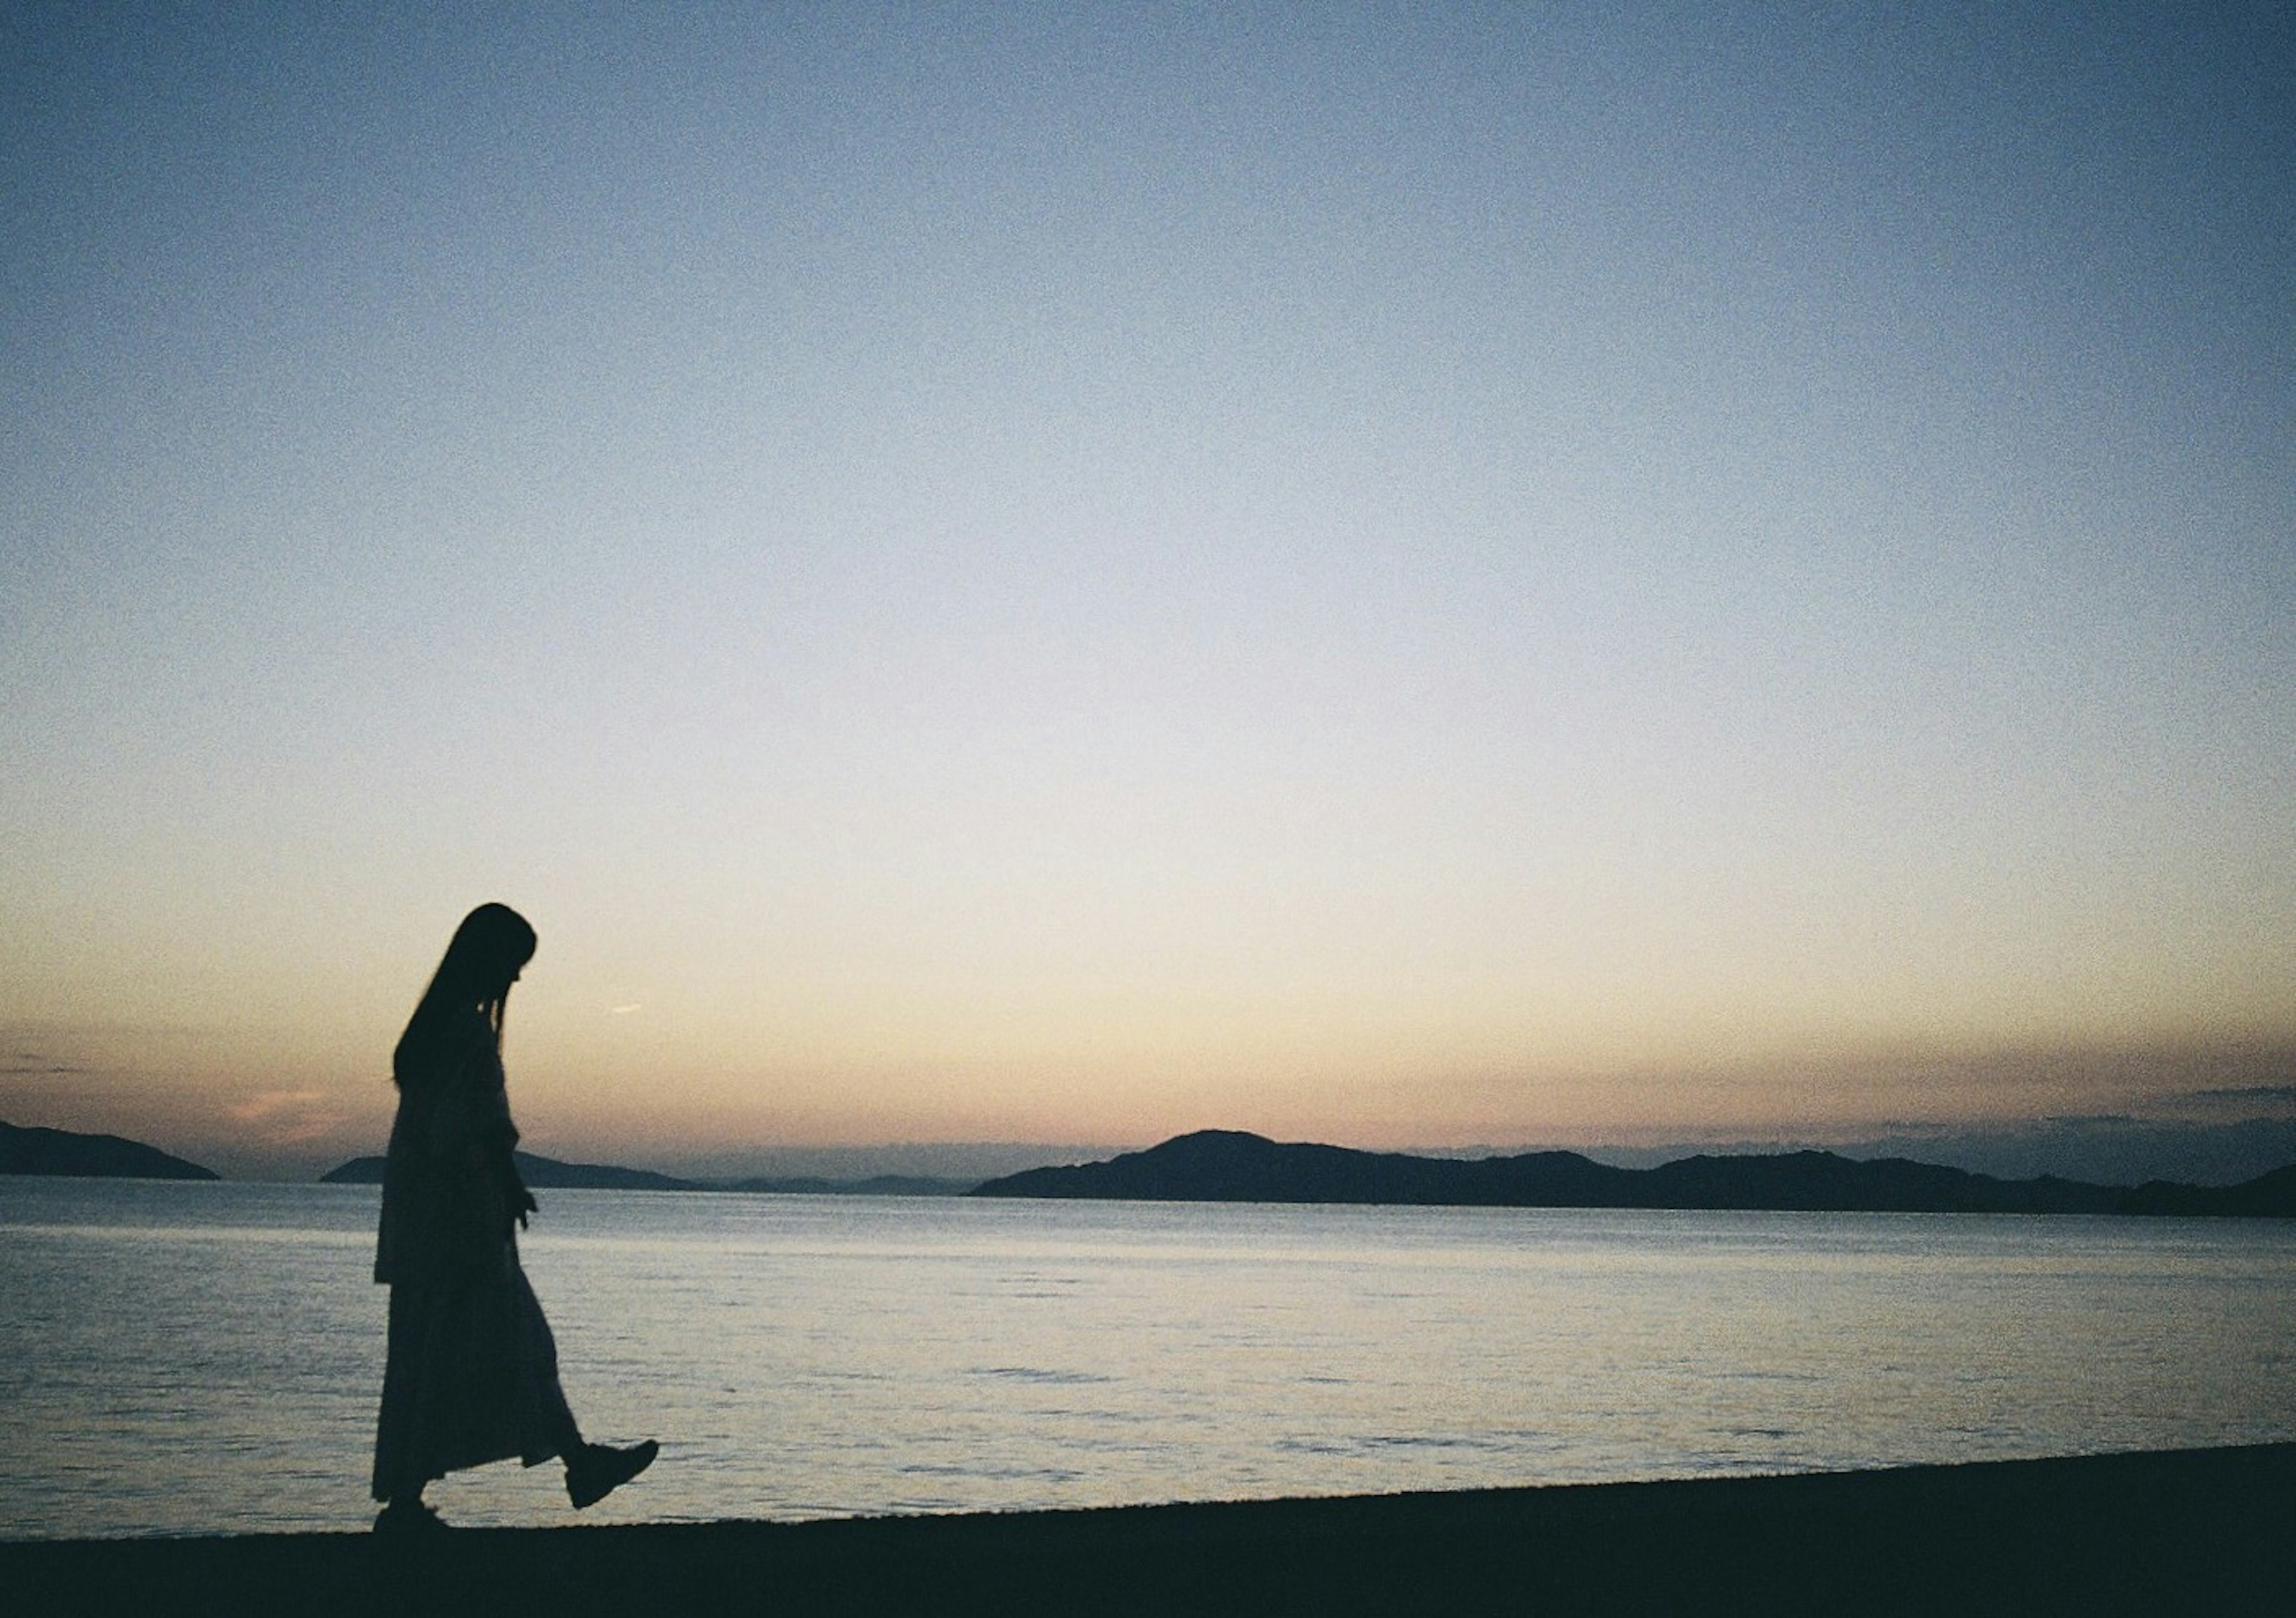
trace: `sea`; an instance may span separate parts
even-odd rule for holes
[[[662,1441],[653,1470],[578,1520],[630,1522],[997,1510],[1788,1472],[2296,1440],[2296,1221],[1154,1203],[545,1190],[521,1254],[557,1333],[563,1384],[589,1438]],[[364,1529],[388,1294],[368,1279],[378,1196],[373,1187],[0,1178],[0,1539]],[[502,1464],[449,1477],[430,1497],[451,1524],[555,1525],[573,1521],[556,1468]]]

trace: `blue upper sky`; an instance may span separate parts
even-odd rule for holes
[[[1147,1138],[1210,1123],[1375,1143],[1802,1132],[2150,1107],[2285,1077],[2296,1010],[2296,28],[2284,6],[1687,7],[406,8],[6,6],[0,19],[0,1116],[331,1151],[373,1133],[389,1045],[461,911],[499,897],[541,930],[511,1058],[529,1135],[576,1143]]]

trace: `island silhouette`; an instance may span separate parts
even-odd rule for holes
[[[140,1142],[109,1134],[86,1134],[42,1127],[21,1127],[0,1121],[0,1173],[78,1178],[130,1178],[156,1179],[216,1180],[221,1178],[216,1171]]]
[[[837,1179],[816,1177],[757,1177],[730,1180],[696,1180],[617,1165],[570,1162],[520,1151],[512,1154],[525,1184],[536,1188],[711,1192],[730,1191],[774,1194],[942,1196],[960,1195],[972,1188],[978,1181],[910,1175],[881,1175],[855,1179]],[[320,1177],[322,1184],[381,1184],[386,1161],[381,1156],[363,1156],[350,1160]]]
[[[708,1188],[699,1183],[649,1170],[612,1165],[568,1162],[521,1151],[513,1151],[512,1158],[524,1185],[535,1188],[691,1191]],[[320,1176],[320,1184],[382,1184],[387,1159],[375,1155],[355,1158]]]
[[[2296,1164],[2229,1187],[2204,1187],[2157,1180],[2129,1189],[2046,1176],[2016,1181],[1899,1158],[1859,1161],[1814,1149],[1767,1155],[1692,1156],[1644,1170],[1616,1168],[1562,1150],[1476,1159],[1448,1159],[1275,1140],[1242,1131],[1207,1129],[1102,1162],[1029,1170],[987,1181],[970,1193],[973,1196],[1732,1211],[2140,1214],[2289,1217],[2296,1214]]]
[[[1768,1154],[1696,1154],[1647,1170],[1620,1169],[1562,1149],[1465,1160],[1275,1140],[1244,1131],[1205,1129],[1099,1162],[1034,1168],[981,1182],[899,1174],[843,1180],[810,1177],[699,1180],[619,1165],[571,1162],[519,1151],[513,1160],[525,1183],[537,1188],[1011,1198],[1742,1211],[1932,1212],[2296,1218],[2296,1163],[2232,1186],[2209,1187],[2158,1179],[2129,1187],[2046,1176],[2014,1180],[1898,1157],[1861,1160],[1815,1149]],[[0,1174],[217,1180],[216,1172],[132,1139],[0,1123]],[[323,1184],[380,1184],[385,1159],[362,1155],[320,1176]]]

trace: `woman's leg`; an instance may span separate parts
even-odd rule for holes
[[[559,1380],[554,1335],[522,1269],[514,1267],[519,1326],[518,1424],[522,1458],[529,1466],[554,1457],[563,1460],[568,1494],[577,1509],[586,1507],[644,1471],[660,1452],[655,1440],[627,1447],[593,1444],[583,1440]]]
[[[572,1459],[586,1448],[559,1378],[554,1335],[529,1283],[513,1257],[511,1267],[516,1350],[515,1404],[514,1418],[521,1459],[529,1467],[553,1458]]]
[[[428,1302],[411,1286],[392,1285],[389,1296],[386,1367],[379,1409],[371,1491],[373,1499],[387,1503],[405,1499],[418,1503],[427,1481],[419,1461],[420,1369],[422,1343],[428,1328]]]
[[[376,1453],[370,1492],[385,1505],[373,1524],[377,1532],[396,1532],[441,1528],[445,1525],[422,1498],[430,1476],[423,1466],[421,1418],[423,1349],[436,1314],[436,1299],[417,1288],[393,1285],[390,1297],[386,1370],[377,1425]]]

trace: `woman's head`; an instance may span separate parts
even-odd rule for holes
[[[394,1079],[403,1088],[427,1069],[446,1042],[454,1040],[453,1025],[458,1014],[481,1013],[499,1040],[504,1006],[510,989],[535,952],[537,939],[532,926],[514,910],[500,903],[487,903],[472,911],[458,926],[429,986],[414,1011],[394,1055]]]
[[[499,1003],[536,950],[537,936],[529,923],[507,906],[490,902],[478,907],[463,920],[450,941],[433,983],[433,995],[443,987],[463,1005]]]

